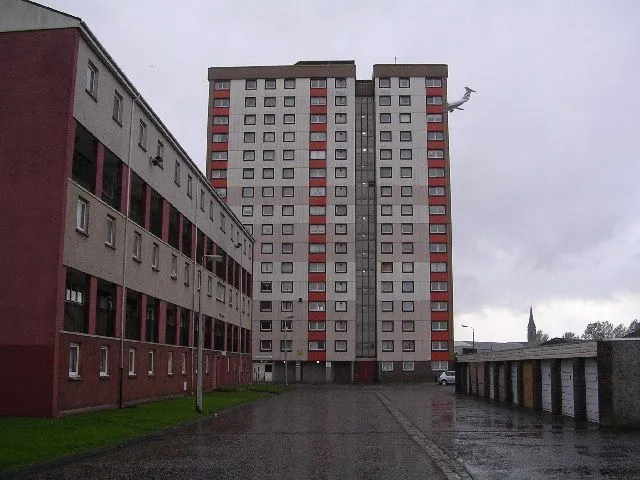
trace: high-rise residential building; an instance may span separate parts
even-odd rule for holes
[[[433,379],[433,373],[448,369],[453,352],[450,191],[446,96],[447,66],[423,64],[376,64],[372,80],[357,80],[354,61],[303,61],[287,66],[210,67],[207,175],[212,185],[256,239],[254,277],[253,380],[352,381]]]
[[[253,239],[227,205],[217,196],[202,173],[83,21],[79,18],[24,0],[0,0],[0,214],[2,225],[0,264],[4,273],[0,285],[0,415],[54,416],[80,410],[115,407],[168,396],[193,394],[196,389],[196,344],[203,342],[202,384],[205,391],[224,385],[250,382],[251,287]]]

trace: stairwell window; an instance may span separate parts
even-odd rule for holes
[[[88,216],[89,206],[89,202],[79,197],[77,201],[76,218],[76,230],[84,234],[88,234]]]
[[[68,374],[70,378],[79,378],[80,374],[79,369],[79,362],[80,348],[79,344],[75,343],[71,343],[69,353],[69,370]]]
[[[92,62],[88,62],[87,70],[86,85],[86,91],[97,101],[98,80],[99,70]]]

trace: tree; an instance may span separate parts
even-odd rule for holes
[[[579,337],[578,335],[572,332],[565,332],[562,336],[563,339],[570,340],[578,339]]]
[[[640,321],[637,319],[634,319],[630,324],[627,333],[631,333],[635,331],[640,329]]]
[[[544,332],[541,330],[537,330],[536,333],[536,344],[538,345],[545,342],[549,340],[549,335]]]
[[[602,322],[595,322],[588,324],[582,336],[582,339],[589,340],[599,340],[611,338],[619,338],[627,333],[627,328],[621,324],[615,327],[611,322],[606,321]]]

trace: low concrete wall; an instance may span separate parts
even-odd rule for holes
[[[609,353],[611,370],[605,373],[609,378],[611,386],[609,393],[611,397],[610,409],[607,409],[607,418],[602,418],[605,412],[601,412],[601,424],[625,428],[640,428],[640,383],[638,376],[640,369],[640,339],[622,339],[617,340],[599,342],[599,355],[601,344],[603,349]],[[602,372],[600,376],[602,380]]]

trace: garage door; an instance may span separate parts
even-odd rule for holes
[[[518,363],[514,361],[511,365],[511,386],[512,400],[513,404],[517,405],[519,404],[518,391]]]
[[[573,417],[575,416],[574,403],[573,373],[573,359],[564,359],[561,363],[561,373],[562,395],[562,414]]]
[[[493,363],[489,364],[489,393],[490,399],[494,399],[496,398],[495,393],[495,365],[496,364]]]
[[[542,410],[550,412],[552,411],[551,392],[551,361],[542,361],[541,365],[542,379],[541,385],[542,403]]]
[[[586,398],[586,415],[588,420],[594,422],[599,422],[599,400],[598,377],[598,369],[596,359],[585,359],[585,376]]]

